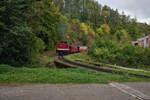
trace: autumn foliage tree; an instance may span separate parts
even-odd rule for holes
[[[95,38],[95,33],[93,29],[89,26],[84,23],[82,23],[78,20],[72,20],[72,21],[69,28],[68,28],[67,32],[66,37],[68,37],[68,41],[71,43],[78,45],[87,45],[93,42],[94,42]]]
[[[143,23],[141,23],[137,22],[136,18],[132,18],[129,16],[125,15],[124,11],[123,13],[122,11],[121,15],[117,9],[115,10],[111,8],[108,6],[103,6],[95,0],[64,0],[65,2],[65,7],[63,7],[63,15],[69,16],[68,17],[68,19],[72,20],[73,19],[77,19],[81,21],[79,22],[83,22],[91,27],[96,31],[99,30],[96,28],[100,28],[102,24],[103,25],[105,24],[109,26],[110,30],[110,35],[113,35],[120,30],[122,30],[122,29],[126,31],[131,39],[131,40],[135,40],[137,38],[150,33],[150,25]],[[62,6],[64,5],[58,5],[59,8],[62,9]],[[69,17],[70,15],[72,17]],[[84,21],[83,19],[84,17]],[[100,29],[99,31],[101,31]]]

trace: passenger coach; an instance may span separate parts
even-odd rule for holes
[[[83,52],[87,52],[88,50],[89,49],[85,46],[77,46],[69,45],[67,42],[63,41],[59,43],[58,42],[56,53],[57,51],[58,55],[62,55],[60,56],[74,53]]]

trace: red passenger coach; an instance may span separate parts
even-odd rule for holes
[[[87,52],[88,50],[89,49],[85,46],[80,46],[79,49],[80,52]]]
[[[63,42],[65,41],[61,42],[57,45],[57,49],[56,52],[60,55],[65,55],[69,53],[69,44],[68,46],[67,42]]]
[[[75,53],[79,52],[79,47],[77,46],[71,46],[69,47],[70,49],[70,53]]]

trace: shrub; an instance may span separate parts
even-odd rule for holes
[[[103,41],[98,41],[95,46],[94,44],[88,52],[89,52],[88,54],[92,56],[95,59],[100,62],[106,63],[117,64],[123,66],[133,66],[135,67],[146,66],[150,65],[149,61],[150,59],[150,49],[148,48],[143,48],[136,46],[134,46],[130,44],[122,44],[115,42],[117,41],[107,40],[101,40]]]

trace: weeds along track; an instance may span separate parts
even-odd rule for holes
[[[75,68],[86,68],[92,70],[94,70],[100,72],[113,73],[114,74],[125,75],[126,73],[127,72],[116,71],[109,69],[102,68],[92,65],[86,65],[71,61],[66,59],[62,56],[59,56],[55,58],[60,61],[55,61],[55,63],[63,63],[63,66],[65,63],[68,67],[69,64],[71,68],[73,66]],[[150,76],[137,74],[132,73],[128,73],[128,75],[137,77],[142,78],[150,78]]]

